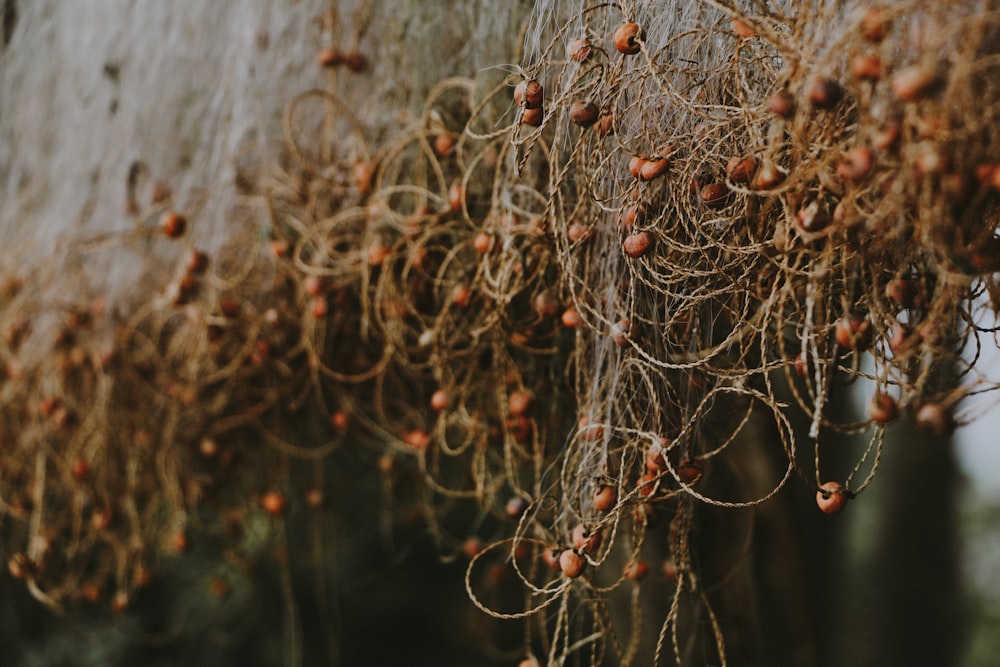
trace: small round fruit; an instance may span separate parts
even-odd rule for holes
[[[478,555],[483,550],[483,545],[480,539],[474,536],[468,538],[463,542],[462,549],[463,552],[467,558],[471,559]]]
[[[888,29],[888,21],[884,14],[882,9],[878,7],[871,7],[864,14],[860,22],[859,29],[863,38],[869,42],[874,43],[880,43],[884,38]]]
[[[644,256],[650,252],[654,244],[654,237],[650,231],[642,231],[630,235],[625,238],[623,242],[623,251],[631,258],[636,259]]]
[[[511,415],[523,415],[527,413],[531,406],[533,400],[533,396],[529,392],[521,390],[515,390],[509,395],[508,402],[508,410]]]
[[[835,337],[838,344],[842,347],[855,349],[859,351],[867,350],[873,342],[874,332],[871,323],[867,318],[856,315],[850,315],[842,318],[837,322]]]
[[[322,507],[325,501],[325,496],[323,491],[318,488],[313,488],[308,490],[305,497],[306,503],[310,508],[317,509]]]
[[[86,459],[80,458],[74,462],[71,468],[71,474],[74,479],[78,481],[82,481],[88,477],[90,473],[90,466]]]
[[[561,304],[558,298],[549,290],[544,290],[537,294],[534,300],[534,308],[537,313],[542,316],[552,318],[556,317],[559,313],[561,309]]]
[[[561,572],[566,576],[570,578],[575,578],[580,576],[583,572],[586,565],[586,561],[580,554],[575,551],[570,549],[566,549],[559,555],[559,563]]]
[[[451,399],[449,393],[443,389],[438,389],[431,395],[430,404],[433,410],[440,412],[449,408],[451,404]]]
[[[568,307],[563,313],[561,317],[561,321],[564,326],[568,328],[577,328],[583,325],[583,319],[578,310],[574,307]]]
[[[842,484],[831,481],[822,484],[816,494],[816,502],[821,511],[827,514],[834,514],[839,512],[844,509],[848,499],[848,495]]]
[[[343,63],[348,70],[354,73],[359,73],[365,70],[367,66],[367,59],[365,55],[359,51],[355,50],[351,50],[343,54]]]
[[[612,325],[610,333],[613,342],[619,347],[624,346],[628,339],[631,328],[631,320],[626,318],[619,321]]]
[[[325,68],[332,68],[342,64],[343,60],[341,54],[336,49],[330,48],[324,48],[319,51],[317,55],[317,61],[319,65]]]
[[[602,536],[600,529],[587,530],[582,524],[578,524],[572,531],[571,540],[572,546],[576,549],[583,551],[592,552],[599,548],[601,542]]]
[[[805,378],[809,374],[811,367],[811,362],[807,354],[800,352],[795,358],[793,364],[794,371],[798,377]]]
[[[883,68],[881,60],[876,54],[858,54],[851,62],[851,73],[856,79],[863,80],[875,81],[881,78],[883,73]]]
[[[937,83],[937,77],[934,71],[921,65],[913,65],[897,72],[892,78],[892,89],[894,94],[899,100],[909,102],[915,101],[923,97],[931,91]]]
[[[515,496],[508,500],[505,507],[505,511],[507,515],[513,518],[520,517],[527,507],[527,503],[523,497]]]
[[[586,38],[579,38],[570,41],[567,46],[567,55],[570,60],[576,62],[586,62],[591,56],[593,50],[590,40]]]
[[[795,110],[795,104],[794,99],[791,94],[784,90],[779,90],[770,97],[765,103],[766,108],[772,113],[777,116],[786,119],[791,118]]]
[[[642,560],[638,560],[627,565],[624,571],[624,576],[628,579],[635,581],[640,581],[646,577],[649,573],[649,566],[647,562]]]
[[[165,236],[171,239],[176,239],[182,237],[186,231],[187,221],[183,215],[175,212],[169,212],[161,218],[160,227]]]
[[[844,92],[839,82],[833,79],[820,77],[812,81],[808,93],[808,97],[810,101],[815,107],[823,109],[830,109],[836,106],[843,97]]]
[[[615,488],[610,485],[602,485],[594,492],[593,503],[594,509],[600,512],[606,512],[615,506],[617,499],[617,493]]]
[[[896,401],[891,395],[881,392],[877,392],[873,397],[869,407],[869,416],[872,421],[878,424],[883,425],[895,419],[898,415],[898,406]]]
[[[663,175],[667,170],[670,164],[670,160],[663,156],[652,156],[647,159],[641,164],[639,172],[639,179],[643,181],[651,181]]]
[[[535,80],[521,80],[514,89],[514,99],[515,103],[527,109],[541,109],[543,102],[544,90],[541,84]]]
[[[589,239],[593,232],[591,227],[578,222],[570,225],[567,231],[567,236],[570,241],[575,242],[582,242]]]
[[[939,438],[945,437],[953,431],[955,426],[954,420],[948,411],[941,404],[934,402],[927,402],[919,408],[915,416],[916,423],[919,428]]]
[[[641,48],[640,43],[643,38],[643,32],[639,25],[633,22],[627,22],[620,26],[615,32],[613,38],[613,42],[616,50],[625,55],[633,55],[639,52]]]
[[[704,470],[704,466],[703,462],[697,459],[686,458],[680,461],[676,469],[677,475],[681,482],[688,485],[692,485],[700,479]]]
[[[559,563],[559,558],[562,552],[561,549],[554,547],[546,547],[542,552],[542,560],[548,567],[554,571],[561,571]]]
[[[452,134],[446,132],[442,132],[435,137],[434,144],[434,152],[440,157],[445,157],[451,155],[453,152],[456,144],[456,140]]]
[[[569,112],[569,117],[571,122],[582,127],[591,127],[598,119],[599,113],[599,109],[593,102],[586,102],[578,100],[572,103]]]
[[[431,435],[426,430],[418,428],[409,430],[402,434],[402,441],[411,447],[419,451],[427,450],[430,446],[432,441]]]
[[[280,493],[276,491],[271,491],[264,494],[261,499],[261,505],[266,512],[272,516],[279,516],[284,513],[286,506],[286,502],[284,496]]]
[[[732,30],[739,38],[746,39],[754,36],[758,33],[754,28],[738,18],[733,18],[731,21]]]
[[[541,127],[544,117],[544,112],[542,108],[527,108],[523,111],[521,119],[524,124],[535,127]]]
[[[492,235],[486,232],[481,232],[473,239],[473,246],[478,254],[486,254],[493,246],[494,240]]]
[[[735,156],[729,160],[726,169],[726,173],[729,179],[735,183],[750,183],[756,171],[758,162],[756,158],[752,156]]]
[[[864,146],[849,149],[844,155],[844,159],[837,165],[837,175],[844,180],[855,183],[864,179],[870,173],[874,160],[874,154],[871,148]]]
[[[787,175],[770,162],[764,162],[754,177],[753,184],[754,188],[761,190],[770,190],[775,188],[783,182]]]
[[[729,196],[729,190],[723,183],[709,183],[702,188],[700,192],[700,197],[704,204],[710,208],[722,208],[727,204]]]

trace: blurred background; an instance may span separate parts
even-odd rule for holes
[[[316,53],[325,45],[322,19],[332,6],[320,0],[255,0],[249,3],[3,0],[0,69],[0,265],[5,270],[43,266],[53,299],[77,277],[62,273],[62,261],[72,240],[110,231],[128,231],[133,223],[122,211],[131,165],[142,164],[152,180],[167,180],[176,191],[201,188],[213,194],[199,225],[193,232],[208,251],[225,246],[231,231],[212,210],[225,211],[240,195],[233,186],[241,168],[261,168],[275,159],[283,108],[296,93],[326,84],[328,72],[316,64]],[[247,524],[243,555],[236,563],[221,543],[203,542],[169,561],[124,612],[87,602],[56,614],[30,597],[22,582],[0,575],[0,664],[32,667],[195,664],[230,665],[333,664],[340,665],[516,665],[523,657],[523,632],[517,622],[488,619],[470,603],[463,584],[467,560],[441,563],[417,516],[400,516],[383,496],[374,456],[345,450],[322,462],[336,492],[321,513],[295,515],[283,526],[263,518]],[[935,441],[903,422],[890,426],[879,477],[864,498],[840,516],[818,515],[811,490],[795,483],[765,506],[728,520],[754,525],[758,539],[746,557],[753,582],[729,608],[744,607],[735,641],[756,644],[764,665],[895,664],[995,666],[1000,647],[1000,452],[996,445],[1000,421],[994,397],[962,404],[974,422],[958,429],[949,442]],[[356,115],[384,127],[416,115],[433,84],[450,75],[496,83],[517,63],[521,29],[534,3],[479,0],[335,2],[334,6],[369,58],[371,68],[347,84]],[[125,295],[151,263],[169,261],[148,248],[81,268],[90,287],[114,300]],[[858,383],[832,409],[860,414],[871,388]],[[1000,378],[1000,356],[987,349],[989,377]],[[648,604],[661,617],[669,598],[657,599],[655,583]],[[846,441],[844,461],[860,445]]]

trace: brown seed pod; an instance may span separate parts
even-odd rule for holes
[[[888,20],[883,9],[879,7],[870,7],[862,17],[859,26],[859,30],[863,38],[871,43],[880,43],[884,38],[888,30]]]
[[[586,561],[580,554],[575,551],[570,549],[566,549],[560,554],[559,558],[560,570],[566,577],[573,578],[579,577],[583,572],[586,565]]]
[[[160,222],[160,228],[164,235],[171,239],[177,239],[183,236],[187,227],[187,221],[184,216],[176,212],[168,212],[162,218]]]
[[[907,102],[917,101],[931,92],[936,86],[938,82],[937,76],[934,71],[922,65],[913,65],[897,72],[892,79],[892,90],[897,99]]]
[[[457,285],[453,290],[451,295],[452,301],[458,308],[466,309],[471,303],[472,291],[467,285]]]
[[[528,504],[526,500],[519,496],[512,496],[505,505],[505,512],[509,517],[514,518],[520,517],[523,512],[527,509]]]
[[[816,501],[819,508],[826,514],[834,514],[843,510],[848,500],[848,495],[842,484],[831,481],[822,484],[816,494]]]
[[[593,102],[578,101],[572,103],[569,112],[569,117],[571,122],[582,127],[590,127],[597,121],[599,114],[599,109]]]
[[[835,79],[822,77],[818,77],[811,82],[808,92],[808,98],[815,108],[830,109],[836,106],[840,102],[844,95],[844,91],[841,85]]]
[[[359,159],[354,165],[352,169],[352,173],[355,185],[359,192],[364,195],[370,192],[376,169],[373,163]]]
[[[531,393],[521,390],[516,390],[511,392],[508,398],[508,410],[509,414],[517,416],[526,414],[530,408],[533,401],[533,397]]]
[[[645,202],[639,202],[625,208],[622,212],[619,219],[619,228],[622,233],[630,234],[636,226],[642,225],[647,219],[649,212],[649,205]]]
[[[930,141],[924,143],[918,147],[914,162],[915,169],[922,175],[927,176],[941,174],[950,167],[951,161],[946,153],[935,143]]]
[[[577,524],[574,528],[571,535],[571,542],[573,547],[579,551],[594,552],[599,548],[601,542],[602,536],[600,528],[596,528],[589,530],[585,528],[583,524]]]
[[[677,475],[680,481],[688,485],[692,485],[700,479],[704,471],[704,464],[701,460],[690,458],[684,458],[678,464],[676,470]]]
[[[453,153],[456,143],[454,136],[450,133],[446,132],[442,132],[435,137],[434,144],[434,152],[440,157],[447,157]]]
[[[811,369],[811,362],[808,354],[800,352],[795,358],[793,364],[793,368],[796,375],[801,378],[807,377]]]
[[[613,486],[607,485],[602,485],[594,492],[593,503],[594,509],[600,512],[606,512],[613,508],[617,500],[617,491]]]
[[[494,243],[494,239],[492,235],[486,232],[480,232],[473,240],[473,246],[478,254],[485,254],[490,251]]]
[[[881,60],[876,54],[859,54],[852,59],[850,68],[852,76],[857,79],[873,81],[879,80],[883,74],[883,68]]]
[[[897,418],[899,413],[896,400],[890,395],[882,392],[878,392],[873,397],[869,405],[868,411],[869,417],[872,421],[878,424],[883,425]]]
[[[864,179],[870,173],[874,160],[874,153],[871,148],[864,146],[860,146],[849,150],[845,153],[844,158],[837,166],[837,173],[843,180],[851,182],[858,182]]]
[[[279,516],[284,513],[286,506],[286,502],[284,496],[280,493],[276,491],[271,491],[264,494],[261,499],[261,506],[266,512],[272,516]]]
[[[753,180],[753,187],[760,190],[769,190],[774,188],[781,184],[785,179],[787,175],[771,162],[765,161],[761,166]]]
[[[643,181],[650,181],[655,179],[664,174],[667,170],[670,164],[670,160],[664,156],[652,156],[647,159],[640,165],[639,174],[639,179]]]
[[[755,36],[757,32],[754,28],[742,20],[734,17],[731,21],[732,30],[739,38],[744,39]]]
[[[588,240],[591,236],[593,232],[591,227],[578,222],[570,225],[567,231],[567,236],[570,241],[575,242],[582,242]]]
[[[651,496],[658,490],[658,485],[657,474],[652,472],[646,472],[641,476],[637,485],[640,495],[647,497]]]
[[[352,50],[343,54],[343,63],[348,70],[354,73],[359,73],[365,70],[368,64],[366,56],[358,50]]]
[[[370,267],[381,267],[387,259],[391,257],[392,253],[392,249],[380,242],[376,241],[368,248],[368,263]]]
[[[758,162],[754,156],[734,156],[728,162],[726,168],[727,177],[734,183],[750,183],[752,180],[757,168]]]
[[[607,136],[614,133],[614,114],[610,111],[603,111],[599,117],[596,128],[597,133],[601,136]]]
[[[421,451],[427,450],[430,446],[432,442],[431,436],[426,430],[419,428],[404,431],[401,435],[401,440],[406,444],[416,450]]]
[[[185,270],[191,274],[202,274],[207,269],[208,263],[208,256],[204,253],[197,250],[191,250],[185,263]]]
[[[623,242],[623,251],[630,257],[634,259],[640,258],[650,252],[654,244],[655,239],[651,232],[647,231],[640,231],[626,237]]]
[[[620,26],[615,32],[613,38],[613,42],[616,50],[625,55],[633,55],[639,52],[641,48],[640,43],[644,38],[643,32],[639,25],[633,22],[627,22]]]
[[[448,409],[451,405],[451,398],[448,392],[443,389],[437,389],[432,395],[430,399],[430,405],[433,410],[440,412]]]
[[[586,38],[579,38],[570,41],[567,45],[567,56],[571,61],[583,63],[587,61],[591,56],[593,49],[590,40]]]
[[[449,210],[454,213],[461,213],[464,207],[465,195],[465,190],[461,183],[457,180],[449,187],[448,196]]]
[[[544,88],[537,80],[521,80],[514,89],[514,100],[516,104],[526,109],[540,109],[543,104]]]
[[[322,48],[317,55],[317,61],[319,65],[325,68],[332,68],[342,64],[343,60],[340,52],[332,48]]]
[[[558,298],[549,290],[543,290],[537,294],[534,300],[534,309],[539,315],[552,318],[558,315],[561,309],[561,304]]]
[[[611,338],[616,345],[620,347],[626,344],[631,328],[631,319],[622,319],[612,325],[610,332]]]
[[[522,113],[521,122],[524,124],[535,127],[540,127],[544,119],[544,112],[542,108],[525,108]]]
[[[563,325],[568,328],[578,328],[583,325],[583,318],[575,307],[570,307],[563,311],[561,321]]]
[[[901,128],[899,124],[892,123],[873,133],[871,142],[874,147],[880,150],[887,151],[896,145],[901,135]]]
[[[955,426],[954,420],[948,410],[938,403],[934,402],[926,402],[918,410],[915,416],[915,421],[918,427],[936,437],[941,438],[948,436],[954,430]]]
[[[557,572],[561,571],[559,563],[559,558],[562,552],[562,550],[556,547],[548,547],[542,550],[542,560],[550,569]]]
[[[810,204],[798,210],[795,221],[798,228],[807,233],[816,233],[821,231],[827,227],[830,221],[830,216],[828,208],[818,199],[812,201]]]
[[[629,161],[628,166],[629,173],[635,178],[639,179],[642,167],[646,163],[649,158],[648,154],[642,154],[640,155],[632,156]]]
[[[784,90],[779,90],[770,97],[765,103],[766,108],[775,115],[781,118],[787,119],[793,116],[795,109],[795,103],[794,99],[790,93]]]
[[[700,192],[700,198],[705,205],[711,208],[722,208],[727,205],[729,198],[729,189],[722,183],[709,183],[702,188]]]
[[[862,351],[867,350],[873,342],[874,332],[871,323],[867,318],[857,315],[847,315],[838,320],[835,330],[835,339],[840,347]]]

